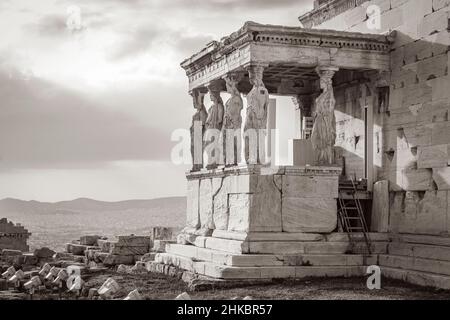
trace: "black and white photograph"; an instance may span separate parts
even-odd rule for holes
[[[161,308],[167,319],[237,318],[273,319],[283,311],[282,302],[295,302],[293,310],[302,310],[301,301],[450,300],[450,0],[0,0],[0,311],[3,303],[69,303],[74,307],[83,300],[127,307],[121,300],[140,300],[144,308]]]

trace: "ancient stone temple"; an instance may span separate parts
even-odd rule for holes
[[[19,250],[23,252],[28,252],[29,248],[27,242],[28,239],[31,234],[24,227],[19,224],[15,224],[9,221],[5,217],[0,220],[0,251],[6,249]]]
[[[212,42],[181,64],[186,72],[197,112],[193,119],[193,129],[197,124],[197,145],[193,139],[193,158],[199,160],[187,174],[187,223],[176,244],[170,245],[156,258],[156,262],[174,265],[201,275],[223,279],[300,278],[314,276],[356,276],[365,274],[368,265],[380,265],[383,276],[401,279],[418,284],[450,289],[450,101],[449,52],[450,2],[443,0],[323,0],[315,2],[314,9],[300,17],[301,26],[291,27],[247,22],[240,29],[218,42]],[[296,136],[291,139],[292,164],[275,166],[271,136],[276,129],[277,99],[280,95],[292,97],[295,113]],[[202,97],[208,93],[212,104],[205,107]],[[220,96],[226,91],[230,97],[225,103]],[[212,150],[213,141],[225,148]],[[240,140],[230,148],[226,143]]]

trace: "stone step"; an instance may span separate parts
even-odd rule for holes
[[[245,233],[231,232],[220,230],[214,230],[213,237],[217,238],[250,242],[267,241],[288,241],[311,242],[317,241],[340,242],[347,242],[349,238],[347,233],[315,234],[317,233],[299,233],[277,232],[257,232]],[[368,236],[371,242],[378,242],[380,241],[389,242],[389,234],[385,233],[367,233]],[[355,239],[364,240],[364,235],[361,233],[353,233],[353,238]]]
[[[394,268],[424,272],[443,275],[450,276],[450,262],[447,261],[437,260],[418,258],[396,255],[379,255],[379,262],[380,266],[390,267]]]
[[[286,278],[298,278],[296,279],[315,277],[349,277],[362,276],[366,273],[366,268],[362,266],[276,266],[254,267],[237,267],[220,265],[210,262],[200,261],[202,262],[194,261],[187,257],[179,256],[174,254],[162,253],[155,256],[155,262],[178,267],[185,270],[210,277],[221,279],[263,279]]]
[[[312,254],[288,255],[252,254],[232,254],[204,248],[200,248],[190,245],[171,244],[166,247],[166,252],[172,254],[189,258],[193,260],[202,261],[213,262],[219,265],[238,266],[306,266],[341,266],[352,265],[357,266],[377,264],[377,256],[364,257],[363,255],[354,255],[336,254],[332,255]]]
[[[349,253],[351,249],[350,242],[256,242],[254,243],[250,243],[249,249],[249,253],[264,254],[342,254]],[[373,254],[383,253],[387,253],[387,242],[375,242],[371,244],[371,249]],[[363,249],[367,246],[364,242],[358,242],[355,247],[356,251]]]
[[[210,237],[198,237],[195,242],[195,246],[209,249],[240,254],[246,253],[261,254],[293,254],[312,253],[327,254],[348,253],[350,248],[347,233],[334,233],[324,237],[328,240],[316,241],[281,241],[277,240],[263,241],[234,240]],[[388,240],[387,234],[371,234],[372,242],[372,253],[386,253]],[[363,249],[366,245],[362,234],[353,235],[357,242],[357,249]]]
[[[450,261],[450,247],[422,244],[417,244],[397,242],[393,242],[388,245],[388,253],[394,255],[407,256],[411,257],[429,259],[446,261]]]
[[[450,247],[450,237],[436,236],[427,235],[397,234],[393,234],[395,235],[391,235],[391,241],[394,242],[403,242],[417,244],[423,244],[441,246],[445,246]]]
[[[388,278],[400,280],[413,284],[426,287],[438,288],[439,289],[450,290],[450,277],[448,276],[430,273],[418,271],[402,269],[398,268],[386,267],[381,267],[381,272],[383,276]]]

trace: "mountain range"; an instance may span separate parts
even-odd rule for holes
[[[7,198],[0,200],[0,216],[12,213],[35,214],[48,214],[53,213],[57,214],[68,213],[76,213],[93,212],[98,213],[103,212],[120,211],[147,210],[151,212],[162,209],[166,212],[171,212],[175,214],[184,216],[186,205],[186,197],[167,197],[165,198],[148,199],[138,200],[129,200],[114,202],[108,202],[85,198],[79,198],[71,201],[49,202],[41,202],[33,200],[27,201],[11,198]]]

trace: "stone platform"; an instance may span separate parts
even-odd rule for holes
[[[370,234],[373,255],[369,256],[348,253],[351,246],[345,233],[333,233],[328,235],[312,234],[289,234],[290,241],[279,234],[276,241],[276,235],[272,234],[273,240],[261,239],[256,236],[242,240],[231,240],[208,237],[198,237],[195,245],[171,244],[166,247],[166,252],[157,254],[155,258],[156,263],[174,266],[197,274],[217,279],[233,280],[238,279],[306,278],[311,277],[342,277],[361,276],[366,273],[366,266],[378,263],[378,254],[386,253],[389,239],[387,234]],[[360,246],[365,246],[364,242],[360,242]],[[362,241],[362,233],[359,237]]]
[[[274,167],[246,166],[205,170],[187,174],[188,183],[187,198],[187,220],[186,227],[179,236],[179,242],[185,244],[189,243],[194,244],[196,236],[210,236],[223,239],[240,240],[250,236],[255,232],[261,240],[266,235],[269,242],[273,233],[329,233],[335,231],[337,224],[337,214],[338,178],[342,169],[335,167]]]

